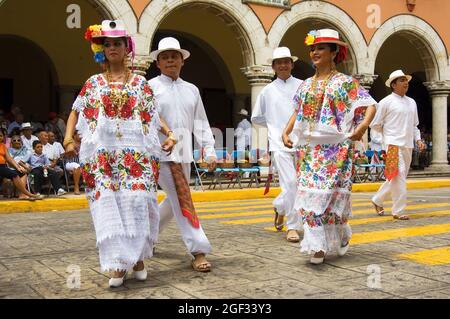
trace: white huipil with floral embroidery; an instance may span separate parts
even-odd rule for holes
[[[293,132],[297,139],[296,145],[299,160],[297,165],[298,179],[298,191],[294,207],[301,215],[304,225],[304,238],[301,244],[301,251],[310,253],[322,251],[327,252],[336,252],[338,247],[349,240],[351,236],[351,229],[348,223],[348,219],[351,215],[351,192],[352,184],[351,180],[353,165],[353,144],[349,137],[357,126],[362,121],[366,107],[377,103],[358,82],[351,77],[338,72],[330,80],[324,89],[325,93],[322,104],[314,115],[314,103],[317,93],[320,97],[323,82],[319,80],[316,87],[319,92],[313,92],[312,78],[306,79],[299,88],[295,98],[298,112]],[[315,125],[309,124],[313,117]]]
[[[95,229],[102,270],[129,270],[136,262],[152,255],[153,247],[158,235],[159,219],[157,199],[157,181],[159,172],[160,144],[157,133],[160,127],[160,120],[154,104],[153,93],[145,78],[138,75],[132,75],[124,89],[128,98],[122,107],[113,104],[110,97],[111,88],[122,88],[122,83],[108,83],[102,74],[93,76],[87,81],[72,107],[80,114],[76,127],[82,138],[79,156],[88,199]]]

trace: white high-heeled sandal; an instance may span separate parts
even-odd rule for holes
[[[314,257],[314,255],[313,255],[310,260],[310,263],[316,265],[322,264],[324,261],[325,255],[322,257]]]
[[[147,278],[147,270],[144,268],[143,270],[137,271],[133,271],[133,275],[136,280],[141,281],[145,281]]]
[[[125,280],[126,280],[127,272],[125,272],[125,273],[122,277],[116,278],[110,278],[109,283],[109,287],[112,288],[116,288],[122,286]]]
[[[346,254],[349,248],[349,242],[347,242],[345,246],[342,246],[338,248],[338,256],[342,257],[343,256]]]

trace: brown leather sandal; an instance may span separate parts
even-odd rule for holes
[[[211,271],[211,263],[210,263],[207,261],[205,255],[203,258],[203,261],[196,263],[196,259],[193,259],[191,263],[192,268],[196,271],[201,272],[207,272]]]
[[[284,226],[284,220],[284,216],[280,215],[279,214],[276,209],[274,209],[275,213],[274,226],[277,231],[282,231]],[[278,220],[279,216],[283,216],[282,221],[279,225],[278,223]]]
[[[393,219],[400,220],[408,220],[411,218],[407,215],[393,215]]]
[[[384,216],[385,212],[384,208],[375,204],[374,202],[371,203],[374,205],[376,212],[378,216]]]

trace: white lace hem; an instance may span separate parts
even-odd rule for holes
[[[132,238],[121,236],[114,236],[102,242],[99,246],[99,253],[101,269],[103,272],[110,271],[130,271],[138,261],[142,261],[147,258],[151,258],[153,255],[153,249],[155,242],[152,238],[144,236],[139,236]]]
[[[304,237],[301,243],[300,248],[300,252],[305,253],[312,254],[316,252],[323,251],[328,254],[333,253],[337,253],[339,247],[351,240],[352,233],[350,225],[348,223],[344,224],[339,224],[327,225],[315,227],[311,227],[306,223],[304,223]]]

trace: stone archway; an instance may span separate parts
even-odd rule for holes
[[[45,50],[36,43],[24,37],[12,35],[0,35],[0,42],[9,49],[2,52],[2,57],[8,61],[0,70],[0,79],[6,81],[11,80],[11,92],[2,92],[7,95],[11,95],[13,104],[21,107],[23,113],[26,119],[33,121],[40,120],[44,120],[49,111],[58,111],[57,108],[58,103],[57,88],[59,84],[59,77],[55,65]],[[0,105],[8,110],[11,105]],[[16,52],[23,52],[20,56]]]
[[[358,26],[347,13],[336,6],[327,2],[314,0],[312,1],[303,1],[293,6],[290,11],[286,11],[277,18],[270,31],[268,37],[269,42],[271,47],[276,48],[290,28],[298,23],[305,20],[316,19],[330,25],[334,26],[340,33],[342,37],[350,46],[350,53],[352,57],[353,65],[347,65],[350,72],[354,74],[361,73],[368,73],[364,66],[364,61],[366,60],[367,46],[365,39]],[[303,39],[306,33],[299,36]]]
[[[266,36],[259,20],[250,8],[239,0],[231,0],[227,1],[217,0],[202,1],[194,0],[174,0],[169,2],[153,1],[147,6],[142,15],[139,24],[139,32],[142,36],[138,44],[138,51],[142,53],[148,52],[151,47],[153,38],[161,22],[176,9],[181,7],[188,6],[205,9],[223,20],[234,34],[241,47],[242,56],[246,66],[254,65],[258,60],[258,53],[264,46],[264,40]]]
[[[423,65],[423,83],[431,96],[432,112],[432,164],[430,168],[442,171],[450,171],[447,155],[448,107],[448,96],[450,92],[450,68],[448,64],[448,52],[442,40],[433,27],[423,20],[415,16],[409,15],[399,15],[388,20],[376,31],[370,42],[368,53],[369,58],[368,63],[369,70],[375,70],[376,62],[378,56],[384,44],[389,41],[392,37],[399,36],[409,41],[408,46],[413,47]],[[402,68],[401,64],[398,68]]]
[[[368,68],[373,72],[377,55],[385,41],[391,36],[395,34],[404,34],[416,48],[425,66],[425,72],[427,77],[427,81],[439,81],[450,80],[447,50],[441,38],[429,24],[420,18],[410,15],[399,15],[388,20],[376,31],[369,44],[368,50],[369,62]]]

